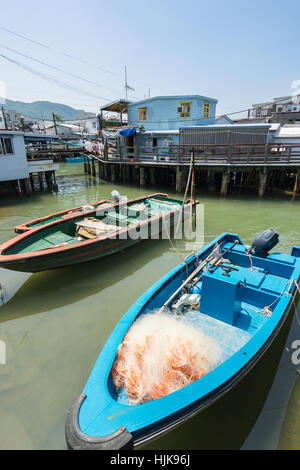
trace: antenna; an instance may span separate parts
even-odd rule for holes
[[[125,91],[126,101],[128,97],[128,90],[136,91],[133,89],[135,88],[133,88],[128,85],[127,78],[127,69],[125,65]]]

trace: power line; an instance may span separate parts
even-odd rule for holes
[[[118,73],[105,68],[99,66],[93,63],[89,62],[84,59],[80,58],[59,50],[49,46],[45,44],[27,37],[2,26],[0,26],[0,30],[1,29],[20,38],[30,42],[44,48],[54,52],[60,54],[73,60],[78,61],[84,64],[95,68],[102,71],[110,74],[117,77],[123,77],[121,73]],[[149,87],[151,85],[145,83],[134,80],[131,81],[135,82],[141,84],[141,85]],[[159,89],[161,88],[153,87]]]
[[[51,77],[36,70],[28,66],[27,65],[15,60],[1,53],[0,52],[0,57],[1,57],[10,62],[14,64],[47,81],[53,83],[66,89],[67,89],[81,93],[104,101],[109,102],[111,101],[111,98],[104,97],[96,95],[87,91],[82,90],[65,83],[60,81],[55,78]]]
[[[79,76],[70,72],[68,72],[55,66],[49,64],[37,59],[33,57],[20,52],[14,49],[8,47],[2,44],[0,44],[0,46],[12,52],[22,56],[38,63],[54,70],[61,72],[77,79],[83,81],[101,88],[104,88],[114,93],[115,93],[119,94],[119,90],[117,91],[104,86],[98,83],[85,78]]]

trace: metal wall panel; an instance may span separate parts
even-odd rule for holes
[[[266,144],[268,137],[268,127],[262,128],[250,128],[246,126],[235,128],[234,126],[227,129],[219,128],[214,129],[203,126],[203,128],[185,128],[180,129],[179,140],[180,145],[195,145],[210,144],[217,145],[240,144]]]

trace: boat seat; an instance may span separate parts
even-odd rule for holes
[[[213,272],[207,271],[203,274],[202,281],[201,312],[218,319],[223,322],[233,325],[237,320],[240,314],[241,308],[241,296],[239,295],[240,283],[240,279],[236,279],[229,276],[223,276],[224,272],[221,268],[217,267]]]
[[[74,237],[64,233],[65,232],[59,231],[57,231],[44,238],[45,241],[51,244],[56,245],[70,241],[74,241]]]

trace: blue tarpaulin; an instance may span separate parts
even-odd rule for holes
[[[134,126],[133,128],[129,128],[120,130],[120,135],[125,136],[136,136],[137,132],[136,133],[136,129]]]

